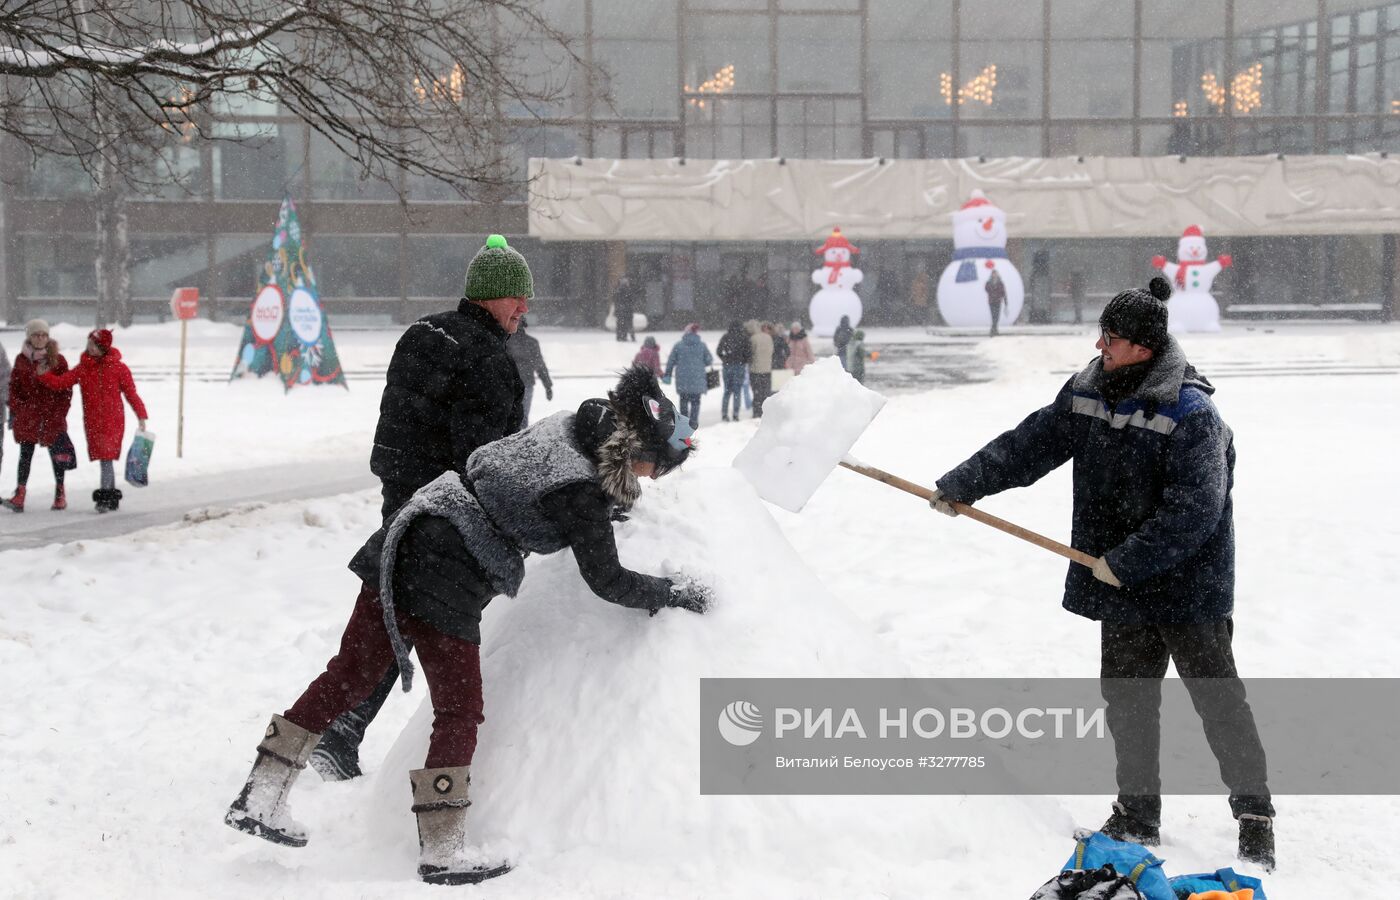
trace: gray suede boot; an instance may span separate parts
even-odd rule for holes
[[[263,740],[257,748],[258,756],[242,790],[230,807],[223,821],[231,827],[278,844],[295,847],[305,846],[308,840],[305,828],[291,818],[286,807],[287,796],[300,771],[306,767],[308,759],[320,736],[295,725],[279,715],[273,715]]]
[[[450,885],[473,884],[504,874],[512,867],[507,863],[485,859],[479,852],[466,848],[466,822],[470,766],[415,770],[410,773],[413,796],[413,811],[416,815],[420,842],[419,877],[428,884]]]

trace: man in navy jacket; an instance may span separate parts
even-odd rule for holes
[[[1009,488],[1026,486],[1073,459],[1073,546],[1099,558],[1094,568],[1070,564],[1062,603],[1067,610],[1101,622],[1101,675],[1108,725],[1115,741],[1119,795],[1103,831],[1113,837],[1154,845],[1159,842],[1161,784],[1159,775],[1161,682],[1172,660],[1189,690],[1222,773],[1240,829],[1239,856],[1273,869],[1273,808],[1266,782],[1265,754],[1232,656],[1234,568],[1234,541],[1231,494],[1235,456],[1232,433],[1210,400],[1215,388],[1195,371],[1167,329],[1168,282],[1156,277],[1149,290],[1120,292],[1106,307],[1100,320],[1099,357],[1066,383],[1054,400],[939,479],[932,505],[942,513],[957,515],[949,501],[973,502]]]

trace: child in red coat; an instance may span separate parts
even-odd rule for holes
[[[36,318],[26,324],[26,340],[10,375],[8,405],[14,438],[21,450],[15,494],[4,502],[5,507],[15,512],[23,512],[26,498],[27,482],[36,445],[48,448],[55,478],[55,497],[52,510],[66,509],[64,478],[66,468],[72,467],[72,447],[67,435],[66,419],[72,399],[72,389],[52,390],[38,382],[39,376],[48,373],[60,375],[68,371],[67,361],[58,351],[57,342],[50,340],[48,323]]]
[[[112,346],[112,331],[99,328],[89,334],[86,350],[77,367],[61,375],[49,373],[38,376],[40,383],[54,390],[70,388],[76,384],[82,388],[83,419],[90,459],[99,462],[101,470],[101,488],[92,494],[98,512],[116,511],[123,493],[116,489],[113,463],[120,455],[125,425],[122,399],[124,395],[137,417],[140,430],[146,430],[147,411],[135,388],[130,370],[121,360],[121,352]]]

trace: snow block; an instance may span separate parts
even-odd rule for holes
[[[653,575],[683,570],[715,588],[714,605],[703,617],[670,608],[653,617],[599,600],[582,582],[571,552],[526,559],[527,573],[518,598],[496,597],[484,616],[482,652],[486,716],[472,768],[469,840],[507,851],[516,868],[509,879],[541,877],[596,883],[614,859],[633,867],[648,859],[664,877],[718,879],[743,861],[766,869],[781,859],[785,879],[837,865],[854,878],[885,871],[888,859],[922,860],[963,855],[969,841],[996,840],[1009,822],[1044,822],[1056,806],[1050,798],[983,798],[993,811],[984,831],[930,810],[940,799],[956,805],[963,798],[767,796],[702,796],[699,791],[700,677],[786,676],[903,676],[911,674],[865,622],[823,585],[791,547],[769,511],[739,474],[726,467],[683,471],[646,486],[642,499],[616,531],[622,564]],[[416,851],[405,773],[422,765],[432,725],[431,708],[425,701],[382,763],[370,766],[374,781],[369,844],[391,850],[408,867]]]
[[[780,393],[765,401],[760,427],[747,446],[737,454],[733,463],[763,499],[792,512],[799,512],[853,446],[886,402],[884,397],[860,384],[843,369],[836,357],[826,357],[804,368],[801,375],[791,380]]]

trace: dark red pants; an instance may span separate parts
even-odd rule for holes
[[[445,634],[401,612],[396,619],[401,633],[412,642],[434,706],[434,722],[425,768],[438,768],[470,765],[476,748],[478,726],[484,721],[479,645]],[[292,707],[283,714],[288,721],[319,735],[341,714],[355,707],[367,697],[384,676],[394,658],[376,590],[366,586],[361,591],[343,635],[339,651],[328,663],[325,672],[315,679]]]

